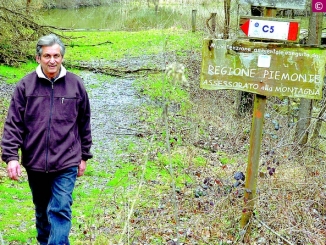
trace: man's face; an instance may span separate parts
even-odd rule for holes
[[[63,61],[63,57],[60,52],[60,48],[59,44],[55,44],[52,46],[43,46],[42,48],[42,52],[41,56],[36,56],[36,61],[40,64],[45,75],[50,79],[55,77],[59,74],[61,65]]]

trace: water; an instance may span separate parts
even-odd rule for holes
[[[41,22],[46,25],[56,26],[56,27],[77,29],[81,28],[92,29],[108,29],[112,27],[112,22],[110,22],[111,18],[115,16],[117,18],[121,9],[117,4],[113,6],[109,6],[91,7],[75,9],[53,9],[42,12],[41,17]]]
[[[196,17],[199,26],[204,26],[205,19],[208,18],[211,12],[217,12],[220,16],[223,12],[221,6],[207,6],[190,4],[168,5],[160,6],[157,12],[156,12],[154,7],[147,7],[147,5],[119,4],[109,4],[111,5],[92,7],[88,7],[76,9],[52,9],[41,12],[40,13],[39,17],[41,24],[72,29],[98,29],[121,30],[139,30],[155,28],[168,28],[177,26],[181,28],[191,29],[192,10],[197,9]]]

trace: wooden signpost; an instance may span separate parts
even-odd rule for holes
[[[250,17],[240,18],[240,24],[244,35],[252,39],[273,40],[270,43],[244,40],[237,40],[207,39],[203,42],[201,75],[200,88],[212,90],[225,89],[231,89],[250,92],[255,94],[253,116],[250,134],[250,144],[244,191],[244,206],[240,223],[242,230],[246,228],[253,213],[256,193],[263,124],[267,96],[282,96],[315,99],[322,99],[323,80],[325,75],[326,53],[325,48],[302,46],[294,43],[298,41],[299,21],[267,18],[276,16],[276,8],[305,9],[307,0],[240,0],[240,4],[249,4],[266,7],[264,18]],[[246,232],[247,237],[250,228]],[[282,43],[274,41],[282,41]]]

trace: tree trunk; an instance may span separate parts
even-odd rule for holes
[[[254,94],[247,92],[243,91],[239,91],[238,93],[237,110],[237,116],[242,117],[250,113],[251,115],[253,107]]]
[[[300,101],[298,120],[298,122],[296,128],[295,137],[295,141],[300,144],[304,144],[307,143],[309,134],[309,127],[311,119],[312,105],[312,100],[303,98]]]
[[[155,9],[155,13],[158,13],[159,4],[159,0],[154,0]]]
[[[295,134],[295,141],[300,144],[306,144],[308,140],[309,136],[309,127],[311,122],[312,108],[312,100],[303,98],[300,101],[299,113],[298,117],[298,121]],[[310,15],[307,45],[320,45],[321,41],[321,37],[323,20],[323,13],[318,13],[312,12]]]
[[[323,103],[323,106],[318,115],[317,118],[318,122],[317,120],[313,133],[311,140],[314,141],[318,139],[322,124],[323,120],[322,119],[324,114],[326,110],[326,107],[325,100],[324,98],[322,105]]]
[[[209,18],[207,19],[206,20],[206,26],[210,34],[211,39],[212,38],[216,38],[216,17],[217,13],[211,13]]]
[[[26,11],[27,15],[29,12],[29,8],[31,1],[32,0],[27,0],[26,5]]]
[[[224,13],[225,17],[224,24],[225,24],[224,28],[223,39],[228,39],[229,37],[230,20],[230,10],[231,0],[224,0]]]

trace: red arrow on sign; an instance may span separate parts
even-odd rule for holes
[[[299,22],[290,21],[290,22],[270,20],[256,19],[247,19],[241,26],[242,31],[250,38],[258,38],[271,39],[280,40],[295,41],[298,39],[299,27]]]
[[[248,20],[242,25],[241,26],[242,31],[248,36],[249,29],[250,19]]]

